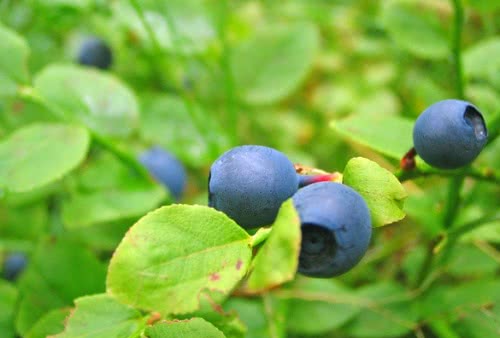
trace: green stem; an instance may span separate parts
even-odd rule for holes
[[[135,157],[117,147],[112,141],[90,129],[88,129],[92,139],[94,142],[114,155],[123,163],[134,170],[138,174],[146,180],[150,182],[151,178],[147,170],[143,165],[139,163]],[[57,106],[52,104],[38,93],[35,88],[27,86],[19,88],[18,96],[23,99],[35,103],[44,108],[54,117],[58,120],[66,122],[73,122],[66,114],[66,113]]]
[[[235,83],[230,64],[230,50],[227,36],[228,14],[228,9],[229,5],[227,0],[222,3],[223,8],[218,31],[219,39],[222,43],[221,67],[223,71],[224,81],[224,86],[228,118],[227,119],[227,125],[231,130],[232,144],[237,143],[238,137],[238,118],[237,103],[235,93]]]
[[[448,190],[447,202],[445,208],[444,216],[443,221],[443,227],[446,229],[450,228],[454,221],[456,217],[461,200],[460,199],[460,192],[463,185],[465,179],[463,175],[460,175],[450,178]]]
[[[431,320],[428,324],[431,329],[438,337],[443,338],[460,338],[460,336],[455,333],[450,325],[444,320],[437,319],[435,320]]]
[[[500,212],[497,212],[481,217],[473,221],[464,224],[458,227],[451,230],[443,236],[441,240],[434,249],[434,253],[440,253],[440,265],[446,264],[450,256],[452,250],[457,241],[461,238],[460,237],[466,234],[475,229],[495,221],[500,221]]]
[[[488,144],[489,144],[493,143],[500,133],[500,113],[497,113],[489,122],[487,128],[488,126]]]
[[[149,55],[149,61],[151,65],[159,86],[163,89],[173,89],[166,85],[162,74],[168,74],[169,70],[164,68],[164,63],[162,62],[161,57],[163,54],[162,48],[151,26],[148,22],[139,1],[135,0],[130,0],[130,3],[136,12],[142,25],[146,31],[148,38],[151,42],[153,47],[153,55]]]
[[[454,70],[456,77],[456,94],[458,99],[464,99],[464,80],[462,70],[461,42],[464,16],[464,11],[462,5],[461,0],[451,0],[454,8],[454,25],[452,41],[452,55]],[[461,201],[460,194],[465,178],[465,174],[461,173],[450,178],[449,182],[448,193],[443,220],[442,222],[443,228],[448,229],[453,223],[456,217]],[[426,257],[420,269],[418,276],[418,284],[422,283],[426,280],[433,268],[434,252],[434,247],[437,243],[439,239],[434,239],[431,243],[427,250]]]
[[[457,176],[457,174],[476,179],[482,181],[490,182],[500,184],[500,174],[496,172],[489,168],[480,169],[471,167],[466,168],[460,171],[460,172],[448,170],[440,170],[433,168],[416,168],[412,170],[398,170],[394,175],[402,182],[419,178],[424,177],[434,176],[451,177]]]
[[[464,82],[462,66],[462,62],[461,43],[463,26],[464,18],[464,12],[461,0],[452,0],[454,11],[454,22],[452,44],[452,53],[453,60],[454,70],[456,77],[455,81],[457,98],[461,99],[465,99],[464,86]]]

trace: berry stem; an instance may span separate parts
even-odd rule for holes
[[[333,173],[331,174],[311,175],[307,175],[297,174],[299,182],[299,188],[301,188],[314,183],[323,182],[339,182],[341,179],[341,175],[338,173]]]
[[[416,150],[413,146],[403,157],[400,162],[400,168],[404,171],[410,171],[416,168],[416,163],[415,158],[417,154]]]

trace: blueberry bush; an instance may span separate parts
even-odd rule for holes
[[[94,0],[2,0],[0,12],[0,337],[107,338],[159,337],[272,338],[397,338],[492,338],[500,335],[500,141],[500,3],[495,0],[285,1],[135,0],[111,1]]]

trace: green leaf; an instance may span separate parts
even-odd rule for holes
[[[354,298],[353,292],[348,289],[337,280],[323,279],[315,279],[300,277],[292,285],[290,290],[289,307],[289,311],[287,321],[288,330],[296,334],[311,335],[317,335],[324,334],[337,329],[356,316],[361,310],[352,303]]]
[[[403,336],[417,327],[417,312],[414,306],[414,300],[412,300],[406,290],[398,285],[391,282],[382,282],[364,287],[357,292],[361,305],[363,309],[355,319],[347,324],[344,329],[348,336],[359,337],[382,337],[387,338]]]
[[[14,316],[16,307],[16,303],[18,294],[17,289],[13,286],[5,281],[0,280],[0,332],[2,335],[2,337],[14,337],[15,333],[14,322]]]
[[[29,83],[29,76],[27,62],[30,50],[28,45],[24,39],[14,31],[0,24],[0,41],[2,41],[2,47],[0,51],[0,97],[5,96],[11,96],[15,95],[19,85]]]
[[[16,131],[0,144],[0,187],[5,187],[8,191],[21,192],[42,186],[60,178],[78,166],[84,159],[88,151],[90,140],[88,132],[85,128],[66,124],[35,124],[23,128]]]
[[[458,329],[457,331],[460,337],[477,338],[494,337],[498,336],[500,325],[500,307],[497,302],[496,306],[481,309],[481,311],[476,311],[469,313],[458,321],[457,320]]]
[[[382,7],[381,21],[383,25],[392,39],[402,48],[416,56],[429,59],[441,59],[445,58],[451,53],[449,44],[447,34],[440,24],[441,18],[438,13],[433,13],[426,9],[419,1],[397,1],[386,1]]]
[[[234,287],[246,273],[251,256],[250,237],[246,232],[224,214],[208,207],[181,205],[171,205],[151,212],[138,221],[128,232],[116,250],[110,263],[107,280],[107,291],[124,303],[146,310],[157,311],[163,314],[192,312],[199,308],[199,297],[203,290],[213,291],[217,301],[221,301]]]
[[[159,203],[167,197],[165,190],[158,186],[147,189],[135,191],[111,190],[87,194],[78,194],[74,195],[68,200],[63,203],[62,215],[64,223],[68,229],[74,229],[88,226],[99,223],[114,221],[130,217],[140,216],[157,207]]]
[[[113,222],[101,223],[87,226],[68,229],[68,236],[86,245],[95,250],[113,252],[120,242],[129,228],[138,220],[135,217],[130,219],[123,219]]]
[[[48,218],[47,206],[43,203],[37,203],[15,208],[10,206],[5,206],[0,204],[0,241],[7,239],[20,239],[33,241],[39,238],[46,230],[46,226]]]
[[[35,88],[50,102],[56,106],[68,117],[82,122],[92,129],[100,133],[115,136],[128,136],[138,125],[139,114],[138,107],[134,93],[117,78],[110,74],[91,68],[72,65],[50,65],[37,74],[34,83]]]
[[[286,338],[285,326],[287,306],[287,302],[276,298],[269,294],[265,294],[263,298],[231,298],[226,302],[224,306],[227,310],[236,311],[241,319],[248,328],[245,338],[260,338],[264,337],[273,338]]]
[[[92,0],[43,0],[39,1],[39,3],[45,6],[50,7],[55,7],[70,8],[82,10],[87,9],[93,5],[94,1]]]
[[[353,115],[345,119],[332,121],[331,126],[340,136],[348,140],[356,142],[375,150],[387,156],[399,160],[413,147],[412,133],[413,135],[413,121],[399,117],[393,116],[390,117],[380,114],[380,116],[367,116]]]
[[[64,324],[66,319],[70,314],[71,308],[62,308],[60,309],[56,309],[48,312],[36,322],[26,335],[26,338],[45,338],[52,335],[56,334],[60,332],[64,329]]]
[[[161,322],[147,328],[144,335],[147,338],[201,338],[199,337],[208,338],[225,338],[225,335],[213,325],[201,318],[193,318],[188,320],[178,320]]]
[[[291,199],[282,204],[269,236],[264,245],[261,247],[252,264],[252,271],[245,286],[245,291],[251,293],[259,293],[268,290],[293,279],[297,270],[301,236],[300,225],[300,220]]]
[[[121,304],[108,295],[104,294],[95,295],[82,297],[75,300],[75,308],[67,320],[64,331],[52,337],[57,338],[106,338],[110,337],[131,338],[138,337],[140,333],[146,326],[146,321],[141,312],[128,306]]]
[[[500,243],[500,221],[495,221],[493,222],[487,223],[467,233],[460,238],[464,241],[485,241],[493,243]]]
[[[54,309],[72,305],[73,299],[88,294],[104,292],[105,266],[90,252],[76,243],[59,239],[49,239],[39,244],[32,256],[27,268],[19,279],[20,300],[19,309],[16,320],[16,327],[23,337],[38,320],[48,311]]]
[[[235,48],[231,56],[231,66],[236,86],[244,101],[251,104],[271,104],[284,98],[297,88],[304,79],[312,67],[315,56],[319,46],[319,36],[317,28],[312,23],[302,23],[283,27],[276,27],[259,33],[249,41]]]
[[[463,60],[465,74],[471,78],[476,78],[480,80],[487,79],[494,83],[499,79],[500,69],[500,59],[491,56],[500,54],[500,37],[493,37],[481,41],[468,48],[464,53]]]
[[[374,162],[364,158],[358,157],[350,160],[345,167],[343,175],[343,183],[351,187],[361,194],[370,209],[373,227],[379,227],[403,219],[405,216],[403,209],[404,200],[407,196],[405,189],[394,175]]]
[[[453,275],[457,277],[474,277],[490,275],[494,275],[496,270],[498,269],[498,261],[481,250],[476,246],[468,244],[463,245],[455,245],[451,258],[448,264],[448,271]]]
[[[475,312],[489,304],[494,304],[500,302],[500,295],[498,291],[500,288],[500,281],[490,277],[461,283],[456,285],[447,285],[443,284],[437,285],[429,290],[423,297],[419,299],[420,312],[424,317],[424,319],[432,320],[433,318],[446,316],[458,319],[463,315],[468,313]]]

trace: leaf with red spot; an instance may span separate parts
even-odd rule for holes
[[[122,302],[144,310],[157,311],[163,315],[188,313],[199,309],[199,295],[205,291],[211,291],[216,302],[222,301],[246,273],[251,256],[250,237],[245,231],[223,213],[204,206],[172,205],[151,212],[138,221],[128,232],[115,252],[108,269],[107,284],[107,292]]]

